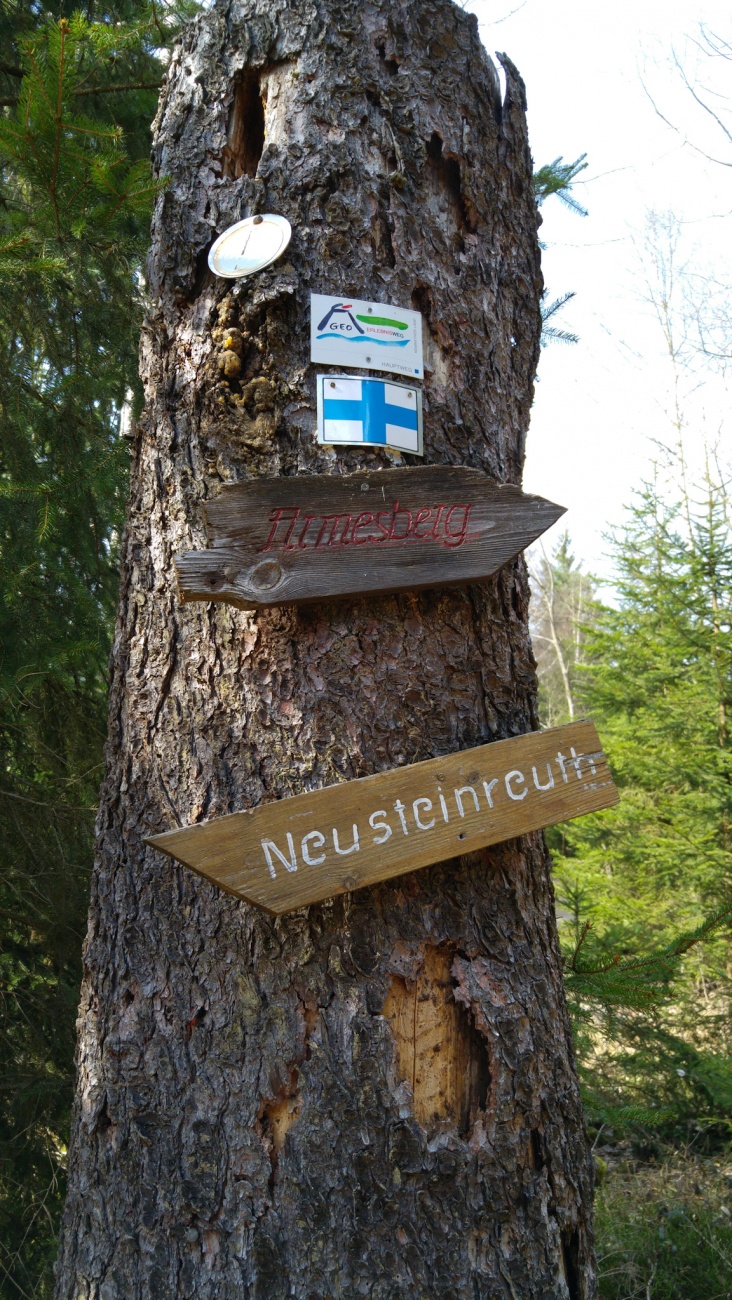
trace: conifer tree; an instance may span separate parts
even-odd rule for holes
[[[162,71],[156,49],[171,38],[146,5],[127,3],[112,12],[90,6],[66,20],[44,5],[3,6],[0,16],[0,424],[0,830],[3,846],[0,886],[0,1295],[49,1294],[55,1230],[62,1195],[72,1076],[73,1030],[106,708],[106,677],[128,456],[120,431],[122,412],[138,403],[137,352],[139,273],[154,188],[148,166],[149,128]]]
[[[586,628],[587,663],[583,674],[582,695],[603,736],[622,802],[601,821],[593,816],[552,833],[560,896],[574,917],[569,954],[581,939],[576,968],[601,971],[608,980],[606,1004],[619,1003],[609,1028],[613,1048],[598,1055],[600,1039],[590,1036],[593,1080],[586,1074],[596,1106],[623,1099],[672,1117],[725,1117],[730,1105],[728,910],[732,904],[732,761],[729,720],[732,697],[732,537],[727,483],[711,462],[699,490],[673,498],[651,483],[640,493],[615,541],[618,606],[597,606]],[[672,1013],[638,1014],[656,998],[651,985],[677,944],[681,945],[660,983],[677,973]],[[701,926],[706,940],[702,950],[685,942]],[[704,921],[721,912],[721,925],[709,933]],[[575,986],[586,1002],[592,979]],[[623,978],[632,985],[623,1003]]]
[[[106,707],[106,673],[127,479],[128,448],[140,402],[136,350],[144,287],[140,272],[147,234],[151,190],[147,161],[150,125],[164,68],[160,62],[188,11],[184,1],[163,7],[127,0],[111,9],[92,5],[64,21],[54,5],[22,3],[0,9],[0,350],[1,456],[0,659],[0,824],[4,849],[0,880],[0,1059],[4,1085],[0,1101],[0,1294],[47,1293],[56,1219],[63,1189],[76,1001]],[[573,171],[558,161],[537,176],[538,199],[570,187]]]
[[[388,463],[388,450],[351,449],[336,457],[315,442],[314,374],[308,365],[308,290],[351,293],[420,307],[432,356],[427,462],[481,466],[503,481],[519,481],[541,322],[537,224],[521,82],[508,59],[505,97],[471,21],[452,4],[289,0],[274,13],[267,0],[243,0],[202,14],[174,57],[158,117],[155,158],[172,183],[156,211],[150,262],[151,315],[141,351],[148,403],[136,442],[112,688],[111,726],[80,1020],[78,1095],[57,1295],[243,1297],[382,1295],[590,1297],[593,1293],[589,1165],[575,1083],[543,844],[536,835],[275,920],[203,883],[144,844],[149,833],[530,729],[536,720],[523,563],[466,593],[449,590],[273,611],[179,605],[171,557],[200,536],[201,504],[225,482],[272,474],[336,473]],[[241,216],[263,209],[287,214],[295,231],[287,257],[248,282],[225,286],[208,273],[205,254],[215,234]],[[466,1082],[466,1105],[441,1083],[443,1064]],[[435,1031],[414,1028],[418,1000]]]

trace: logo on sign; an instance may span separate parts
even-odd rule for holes
[[[353,297],[310,294],[311,361],[318,365],[349,366],[380,371],[393,371],[411,378],[421,379],[424,374],[422,342],[422,317],[418,312],[384,303],[361,300]]]
[[[317,326],[317,340],[332,338],[369,345],[406,347],[408,339],[401,334],[409,328],[408,323],[384,317],[355,312],[352,303],[339,303],[332,306]]]

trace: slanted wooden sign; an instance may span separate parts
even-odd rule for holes
[[[224,889],[277,915],[611,805],[619,798],[592,722],[583,722],[490,744],[270,803],[195,826],[152,836],[147,841]]]
[[[564,508],[511,485],[496,485],[479,470],[462,467],[433,466],[362,472],[346,476],[304,476],[264,479],[228,486],[205,506],[211,549],[180,554],[175,558],[181,599],[226,602],[245,609],[380,592],[385,593],[476,581],[488,578],[564,514]]]

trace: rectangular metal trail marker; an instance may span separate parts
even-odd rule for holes
[[[318,441],[321,445],[387,446],[393,449],[423,456],[422,396],[418,388],[377,379],[365,379],[339,375],[317,375],[317,407]]]
[[[345,297],[311,294],[311,359],[312,363],[389,371],[420,379],[424,376],[421,313],[385,304]]]
[[[224,602],[246,609],[358,595],[404,591],[486,580],[564,514],[564,508],[540,497],[527,495],[513,485],[496,485],[481,471],[464,467],[432,466],[358,472],[347,476],[324,475],[258,479],[226,487],[205,506],[211,548],[175,556],[181,599]]]
[[[262,805],[188,828],[152,836],[145,841],[232,893],[276,916],[319,901],[615,804],[619,799],[593,724],[587,720],[494,743]]]

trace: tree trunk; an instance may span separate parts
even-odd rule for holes
[[[535,678],[527,628],[527,580],[521,560],[481,586],[250,613],[223,606],[178,602],[173,554],[205,544],[201,504],[224,483],[268,474],[337,473],[404,462],[396,452],[318,447],[315,437],[315,369],[309,365],[308,292],[345,293],[418,308],[426,317],[425,462],[479,467],[500,481],[519,482],[538,351],[541,276],[522,83],[507,59],[505,95],[478,38],[476,20],[445,0],[236,0],[201,15],[172,60],[156,125],[154,166],[171,181],[156,210],[149,270],[150,313],[141,348],[147,404],[136,441],[112,674],[110,732],[79,1026],[79,1079],[57,1296],[103,1300],[382,1297],[589,1298],[595,1293],[590,1231],[591,1179],[563,992],[547,854],[538,833],[274,920],[226,895],[142,844],[145,835],[526,731],[535,726]],[[290,250],[268,270],[232,286],[210,276],[205,255],[216,232],[256,210],[285,214],[294,226]]]

